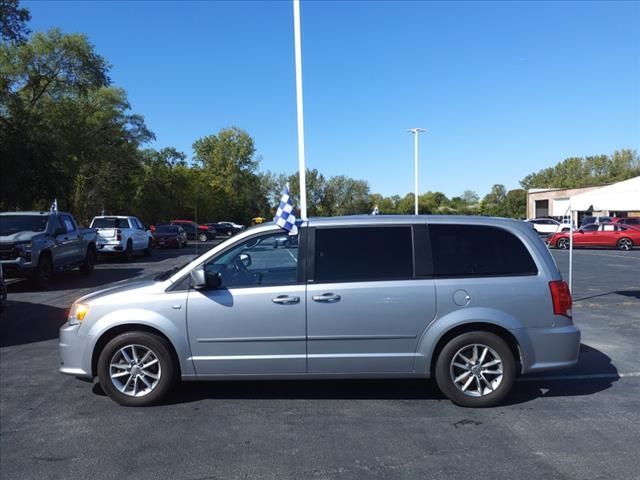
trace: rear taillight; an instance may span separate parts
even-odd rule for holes
[[[571,318],[572,314],[571,308],[572,306],[572,299],[569,287],[565,281],[551,281],[549,284],[553,305],[554,314],[561,315]]]
[[[121,241],[122,240],[121,231],[122,230],[118,229],[116,231],[116,239],[117,241]]]

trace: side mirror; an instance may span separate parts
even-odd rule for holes
[[[191,281],[191,286],[196,289],[215,289],[221,287],[221,277],[219,273],[207,272],[203,266],[200,266],[191,271],[190,275]]]
[[[55,236],[62,235],[66,233],[67,233],[65,228],[61,228],[59,227],[55,229],[54,234]]]
[[[252,259],[250,255],[245,253],[239,255],[239,259],[242,264],[246,267],[248,267],[252,265]]]

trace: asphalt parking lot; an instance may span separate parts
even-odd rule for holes
[[[113,282],[160,272],[195,255],[192,247],[179,251],[156,251],[151,259],[139,257],[133,263],[106,262],[87,279],[76,272],[63,273],[48,292],[32,292],[24,281],[9,284],[9,307],[0,319],[0,478],[5,479],[105,479],[126,477],[138,479],[242,479],[265,478],[290,479],[422,479],[463,478],[626,479],[639,478],[640,360],[640,251],[580,250],[574,253],[574,317],[583,334],[580,361],[577,368],[519,379],[506,403],[498,408],[475,410],[460,408],[443,398],[432,381],[324,381],[187,383],[180,386],[165,405],[148,408],[123,408],[101,395],[90,384],[58,374],[57,333],[70,303],[84,293]],[[553,250],[554,257],[567,279],[568,252]]]

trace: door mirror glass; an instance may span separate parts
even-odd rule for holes
[[[66,229],[61,227],[57,227],[54,232],[55,236],[62,235],[66,233],[67,233]]]
[[[222,286],[222,281],[220,273],[206,272],[205,274],[206,284],[207,288],[212,289],[216,289]]]

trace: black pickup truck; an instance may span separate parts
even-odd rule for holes
[[[82,274],[90,274],[94,268],[96,257],[96,229],[80,228],[71,214],[62,212],[27,211],[29,212],[0,212],[0,260],[6,276],[21,276],[30,278],[37,288],[45,288],[49,285],[55,272],[79,267]]]

